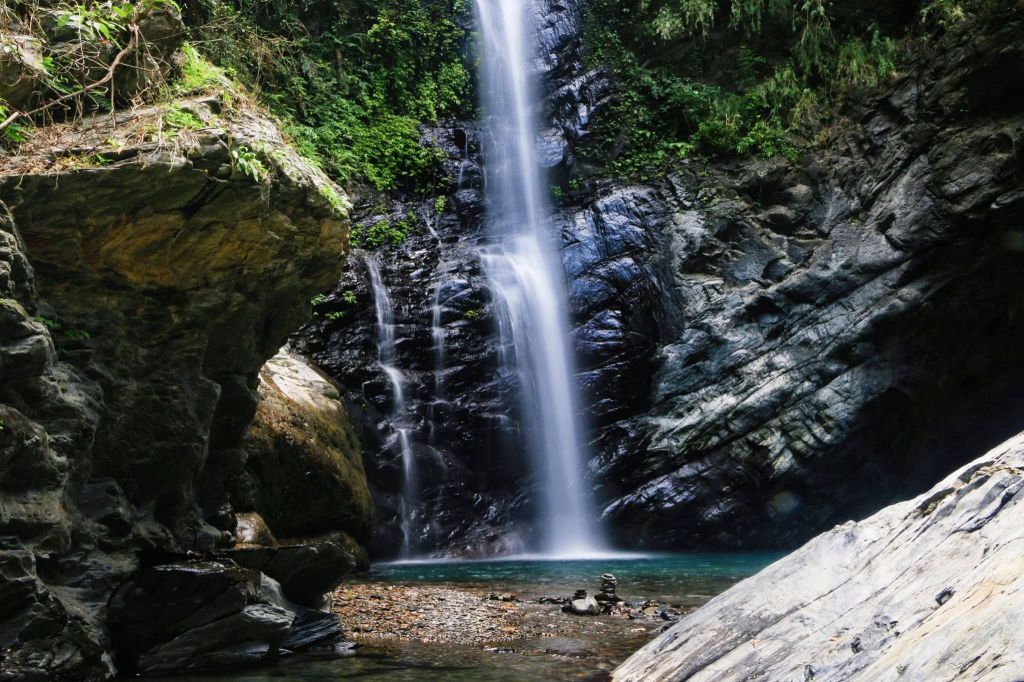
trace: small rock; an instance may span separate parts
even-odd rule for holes
[[[582,598],[573,599],[567,606],[563,607],[563,611],[576,615],[585,616],[589,616],[598,615],[602,609],[595,598],[590,596],[585,596]]]

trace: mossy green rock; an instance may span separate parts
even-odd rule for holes
[[[362,452],[336,389],[300,356],[286,349],[270,360],[261,371],[260,402],[256,416],[245,436],[243,446],[247,454],[246,472],[236,486],[235,507],[242,512],[251,507],[260,514],[277,537],[306,537],[340,530],[365,543],[372,533],[375,512],[363,467]]]

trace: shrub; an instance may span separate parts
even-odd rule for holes
[[[875,86],[894,76],[897,68],[897,42],[850,0],[617,0],[592,0],[587,7],[585,30],[591,66],[610,65],[620,86],[618,102],[594,123],[594,135],[580,155],[611,174],[649,175],[693,152],[711,156],[742,154],[796,158],[798,138],[811,138],[836,111],[839,99],[851,88]],[[1000,0],[932,0],[929,12],[952,16],[957,13],[943,6],[992,3]],[[838,4],[844,11],[842,23],[836,20]]]

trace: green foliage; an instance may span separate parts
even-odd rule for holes
[[[21,126],[17,124],[13,124],[3,129],[0,139],[0,147],[16,144],[25,140],[25,129]],[[9,107],[3,98],[0,98],[0,121],[6,120],[9,114],[11,113]]]
[[[322,304],[326,302],[327,298],[325,294],[318,294],[310,299],[310,305],[315,307]]]
[[[247,176],[257,183],[261,183],[268,175],[268,170],[256,153],[243,145],[239,145],[231,149],[230,154],[232,162],[233,168]]]
[[[223,70],[214,66],[199,54],[191,44],[187,43],[182,46],[183,61],[181,78],[175,84],[180,94],[193,94],[202,92],[215,87],[222,87],[228,80]]]
[[[164,128],[172,131],[183,130],[198,130],[204,127],[202,120],[192,112],[177,105],[173,105],[162,113],[162,124]]]
[[[320,187],[320,193],[325,199],[331,207],[334,212],[340,215],[347,214],[348,205],[341,195],[331,186],[325,184]]]
[[[380,220],[365,228],[358,226],[353,228],[351,234],[352,245],[358,248],[376,249],[386,245],[399,245],[405,241],[415,225],[415,219],[411,216],[407,216],[401,220],[393,223],[385,219]]]
[[[891,37],[882,37],[877,26],[871,26],[866,40],[854,35],[840,46],[837,57],[832,82],[833,88],[842,91],[850,87],[872,87],[895,75],[896,71],[896,43]]]
[[[435,198],[434,203],[434,212],[436,216],[441,216],[445,212],[447,205],[447,197],[443,195],[440,195]]]
[[[647,175],[695,153],[712,156],[750,154],[794,160],[798,155],[797,138],[812,138],[835,110],[837,101],[851,88],[873,87],[896,75],[897,42],[848,0],[594,0],[588,4],[585,28],[591,65],[610,65],[621,87],[618,101],[596,125],[593,140],[580,154],[614,175]],[[843,5],[845,19],[837,23],[835,5]],[[998,0],[966,0],[970,2],[992,2]],[[934,0],[933,4],[955,1]]]
[[[931,0],[924,3],[920,13],[922,19],[926,22],[934,20],[941,26],[948,29],[976,17],[987,17],[1003,5],[1012,5],[1006,0]],[[1019,2],[1016,11],[1020,10]]]
[[[342,300],[348,305],[355,305],[357,301],[357,296],[355,292],[350,290],[348,290],[342,293]]]
[[[473,309],[475,310],[468,310],[463,314],[464,318],[471,321],[479,319],[482,315],[481,311]]]
[[[466,32],[461,26],[470,9],[469,0],[348,0],[330,3],[241,0],[231,4],[204,0],[209,21],[194,32],[194,43],[232,77],[247,85],[281,118],[297,149],[341,182],[367,183],[379,190],[403,189],[427,193],[435,188],[437,156],[420,146],[419,125],[442,118],[469,115],[468,103],[473,102]]]
[[[61,326],[58,322],[49,318],[42,316],[36,316],[35,319],[38,322],[42,324],[50,330],[55,331],[59,330]]]
[[[657,9],[652,22],[652,26],[656,34],[664,40],[696,35],[707,36],[714,23],[717,4],[715,0],[675,0],[675,2],[664,3]],[[641,8],[645,9],[652,3],[646,2],[641,2]]]

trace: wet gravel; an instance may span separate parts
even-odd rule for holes
[[[609,640],[628,640],[641,643],[655,636],[674,619],[688,610],[650,602],[614,605],[610,613],[594,616],[579,616],[563,612],[560,601],[521,598],[514,593],[495,593],[480,589],[442,586],[365,583],[343,586],[334,593],[334,610],[340,616],[347,636],[356,641],[366,643],[382,640],[403,640],[424,643],[444,643],[469,644],[501,650],[528,650],[580,658],[591,656],[591,649],[605,649]],[[546,646],[546,639],[559,640]]]
[[[371,584],[346,585],[334,592],[334,610],[340,617],[349,637],[357,641],[371,639],[399,639],[423,642],[475,643],[508,641],[521,637],[522,607],[518,602],[489,598],[488,594],[475,591],[433,586]]]

